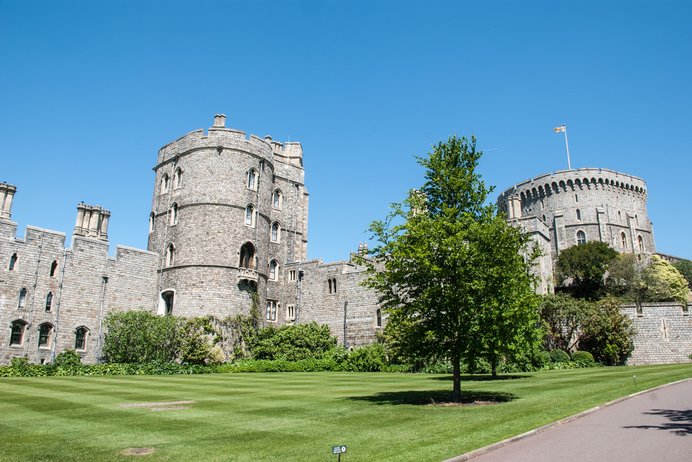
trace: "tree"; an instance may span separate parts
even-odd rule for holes
[[[564,250],[559,254],[556,265],[559,283],[566,286],[575,297],[595,300],[601,297],[605,284],[604,277],[612,260],[619,254],[604,242],[592,241],[583,244],[574,246]]]
[[[535,256],[529,248],[529,238],[496,214],[495,207],[486,203],[490,190],[476,171],[482,153],[476,150],[476,139],[451,137],[446,143],[439,143],[427,157],[417,160],[426,169],[424,186],[419,190],[411,190],[403,203],[392,204],[391,211],[385,220],[373,222],[369,228],[378,244],[370,255],[375,258],[368,263],[370,276],[366,284],[378,291],[383,308],[388,311],[388,338],[394,342],[396,351],[410,358],[449,359],[453,369],[453,400],[461,401],[461,382],[460,367],[461,359],[483,354],[491,359],[510,353],[520,344],[531,342],[537,320],[536,299],[528,269]]]
[[[616,365],[623,364],[634,349],[633,339],[636,333],[631,319],[622,313],[619,301],[612,297],[608,297],[596,303],[596,309],[590,317],[583,323],[583,332],[580,340],[579,349],[591,352],[597,361],[607,365]]]
[[[650,265],[643,271],[642,280],[645,290],[645,296],[648,301],[676,301],[682,303],[686,303],[688,299],[688,292],[689,290],[687,281],[681,273],[670,263],[657,255],[652,255]]]
[[[692,261],[688,260],[681,260],[672,265],[684,276],[688,283],[688,285],[692,287]]]
[[[585,322],[593,317],[596,306],[591,302],[581,299],[576,299],[566,294],[544,295],[540,305],[540,315],[545,331],[545,347],[549,350],[559,349],[566,351],[570,351],[577,346],[584,332],[582,328]]]
[[[105,319],[106,335],[103,348],[103,357],[107,362],[130,363],[141,363],[153,361],[172,361],[177,358],[180,347],[180,337],[177,332],[181,319],[170,316],[157,316],[145,311],[111,312]]]

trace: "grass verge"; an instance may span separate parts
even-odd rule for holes
[[[451,389],[451,377],[439,375],[361,373],[302,373],[220,374],[189,376],[144,376],[11,378],[0,379],[0,461],[98,461],[125,460],[172,461],[176,460],[235,461],[266,460],[335,461],[330,448],[340,443],[349,447],[341,462],[387,460],[436,461],[457,455],[526,431],[630,393],[692,376],[692,364],[676,365],[583,369],[516,374],[492,380],[485,376],[465,376],[461,386],[470,397],[484,401],[502,401],[495,405],[454,407],[423,404],[445,398]]]

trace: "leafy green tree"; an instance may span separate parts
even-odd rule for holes
[[[178,334],[179,318],[168,316],[157,316],[145,311],[111,312],[105,320],[106,335],[102,352],[105,362],[130,363],[140,363],[156,361],[165,362],[173,361],[178,357],[180,346],[180,338]]]
[[[545,337],[545,347],[549,350],[558,350],[571,351],[578,345],[583,333],[582,327],[584,323],[595,315],[596,307],[594,303],[581,299],[576,299],[566,294],[544,295],[539,306],[541,320],[544,327]]]
[[[650,265],[643,271],[642,282],[645,289],[645,296],[648,301],[676,301],[682,303],[687,303],[689,289],[687,281],[683,275],[670,263],[657,255],[652,255]]]
[[[617,365],[624,364],[634,348],[633,342],[635,331],[631,319],[622,313],[619,301],[613,297],[607,297],[597,303],[595,312],[583,323],[583,333],[580,340],[579,349],[592,353],[596,361],[608,365]]]
[[[596,300],[602,296],[605,286],[605,275],[612,260],[619,254],[604,242],[592,241],[583,244],[574,246],[564,250],[559,254],[556,265],[558,282],[569,290],[575,297]]]
[[[182,320],[179,324],[177,334],[180,343],[179,358],[182,363],[191,364],[204,364],[210,361],[211,351],[215,338],[218,333],[211,321],[210,317],[196,317]]]
[[[680,260],[673,265],[685,278],[688,282],[688,286],[692,287],[692,261],[688,260]]]
[[[482,153],[476,150],[476,139],[451,137],[446,143],[439,143],[427,157],[417,160],[426,169],[424,186],[419,190],[412,190],[403,203],[394,204],[386,220],[372,222],[370,229],[378,243],[371,254],[375,259],[369,262],[370,276],[366,284],[378,291],[382,305],[388,312],[388,338],[394,342],[395,351],[415,359],[450,360],[453,371],[453,400],[461,400],[461,359],[483,355],[493,360],[531,342],[537,320],[536,299],[528,269],[535,256],[529,247],[529,239],[517,229],[510,227],[487,201],[491,189],[487,187],[476,170]]]

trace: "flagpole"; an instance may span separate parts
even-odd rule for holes
[[[568,164],[568,170],[571,170],[571,165],[569,149],[568,145],[567,128],[565,124],[563,124],[564,130],[565,139],[566,149]]]

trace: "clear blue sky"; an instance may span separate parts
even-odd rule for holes
[[[368,223],[387,214],[389,203],[401,200],[408,189],[422,185],[422,171],[413,158],[451,135],[476,135],[485,154],[480,167],[485,180],[499,191],[530,177],[567,167],[563,138],[551,130],[560,123],[567,123],[573,167],[605,167],[645,178],[649,189],[649,210],[659,251],[692,258],[690,196],[692,157],[692,2],[686,1],[228,1],[64,1],[0,0],[0,178],[19,187],[12,213],[21,237],[27,224],[71,233],[79,200],[111,209],[110,243],[145,248],[152,195],[154,165],[158,148],[194,129],[210,127],[214,113],[227,113],[230,126],[256,135],[302,142],[310,200],[309,257],[329,261],[346,258],[367,236]]]

